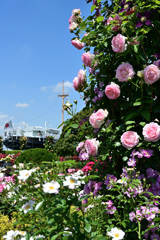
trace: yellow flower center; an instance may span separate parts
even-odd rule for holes
[[[127,4],[126,4],[124,5],[124,9],[126,9],[130,6]]]
[[[141,17],[141,22],[145,22],[147,20],[146,17],[142,16],[144,17]]]
[[[30,207],[30,205],[26,205],[25,208],[27,211]]]
[[[75,183],[75,180],[74,179],[70,179],[70,183]]]
[[[119,237],[119,233],[115,233],[114,235],[115,237]]]
[[[25,176],[27,177],[29,174],[30,173],[26,173]]]
[[[54,189],[54,186],[49,186],[49,189],[52,190]]]

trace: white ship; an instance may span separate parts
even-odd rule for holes
[[[39,126],[26,126],[22,129],[18,128],[13,128],[12,125],[11,121],[5,125],[4,130],[4,134],[3,143],[7,149],[8,148],[14,150],[18,150],[20,149],[20,145],[19,141],[20,137],[27,137],[27,142],[26,149],[33,148],[43,148],[44,146],[45,140],[47,136],[53,136],[54,140],[54,144],[58,139],[58,136],[60,132],[60,130],[51,128],[47,128],[46,125],[44,128]]]

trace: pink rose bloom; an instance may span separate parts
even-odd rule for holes
[[[73,32],[78,26],[78,24],[74,22],[72,22],[69,26],[70,33],[71,32]]]
[[[71,22],[76,22],[77,21],[77,17],[75,15],[71,15],[71,17],[69,19],[69,24],[73,23]]]
[[[142,133],[144,137],[145,142],[146,141],[157,142],[160,138],[160,126],[156,123],[152,122],[150,123],[145,125],[143,129],[143,133]]]
[[[81,49],[84,47],[84,43],[79,40],[77,38],[71,41],[71,43],[72,45],[76,47],[76,48],[80,50]]]
[[[116,71],[116,78],[121,82],[126,82],[130,79],[132,79],[135,73],[133,69],[132,65],[131,65],[128,63],[123,63],[120,65],[119,66]]]
[[[123,35],[119,34],[117,36],[113,37],[112,42],[112,48],[114,52],[124,52],[127,48],[127,44],[125,44],[125,37]]]
[[[115,99],[119,97],[120,95],[120,87],[116,84],[113,82],[110,83],[110,84],[106,86],[105,91],[106,96],[110,99]]]
[[[99,141],[95,138],[93,139],[87,139],[85,143],[85,148],[88,154],[94,156],[97,154],[98,149],[99,145]]]
[[[112,31],[116,32],[118,29],[119,31],[119,29],[121,25],[122,20],[121,19],[119,15],[117,14],[114,18],[110,17],[107,19],[107,25],[109,25],[111,21],[116,21],[116,23],[111,24],[115,26],[114,27],[113,26]]]
[[[95,55],[90,53],[91,52],[85,52],[87,53],[83,53],[82,56],[82,62],[83,62],[85,66],[90,67],[91,67],[93,60],[94,62]]]
[[[107,25],[109,25],[112,20],[113,22],[113,18],[111,17],[110,16],[107,20]]]
[[[148,66],[144,69],[144,77],[145,83],[150,84],[152,84],[157,81],[160,77],[160,71],[158,67],[156,65],[152,64]]]
[[[85,80],[86,76],[86,71],[82,70],[81,68],[78,73],[78,77],[80,84],[83,84]]]
[[[72,12],[73,15],[81,15],[81,13],[80,9],[73,9]]]
[[[76,91],[78,91],[79,88],[81,84],[78,78],[79,77],[75,77],[73,80],[73,86]]]
[[[121,137],[121,142],[124,147],[128,148],[132,148],[136,146],[139,142],[139,136],[136,132],[132,131],[128,131],[124,133],[123,133]]]
[[[100,128],[102,124],[103,124],[105,119],[108,115],[108,111],[106,110],[100,109],[95,113],[94,113],[90,116],[89,121],[93,128]]]

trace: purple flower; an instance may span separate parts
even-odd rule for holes
[[[104,82],[99,82],[99,86],[101,89],[104,85]]]
[[[137,18],[141,19],[140,20],[140,21],[136,23],[136,26],[137,28],[143,26],[144,24],[148,26],[152,24],[152,23],[149,19],[149,18],[151,14],[151,12],[150,11],[146,11],[144,14],[138,13],[137,14]]]
[[[114,186],[112,185],[111,184],[111,183],[117,181],[117,178],[113,175],[108,174],[106,177],[106,180],[104,182],[105,184],[107,189],[110,189]]]
[[[148,149],[146,150],[142,149],[141,151],[140,149],[140,153],[144,156],[142,157],[150,158],[153,154],[153,150]]]
[[[132,158],[131,157],[127,163],[129,165],[127,166],[134,167],[136,166],[136,159]]]
[[[98,102],[96,101],[100,99],[96,96],[91,100],[95,103]]]
[[[160,236],[157,234],[153,233],[150,237],[151,240],[156,240],[154,239],[159,240],[160,240]]]
[[[82,153],[80,152],[79,156],[80,160],[85,161],[89,159],[89,157],[88,153],[82,151]]]
[[[132,2],[133,1],[128,1],[125,0],[121,1],[120,5],[121,3],[121,7],[120,12],[122,12],[130,10],[130,6]]]
[[[130,212],[132,213],[129,213],[129,217],[130,221],[133,221],[134,220],[136,216],[134,212]]]
[[[146,170],[147,178],[153,177],[157,177],[158,173],[157,171],[152,169],[153,168],[149,168]]]
[[[103,97],[104,93],[101,91],[98,92],[98,97],[101,98]]]
[[[94,90],[95,93],[98,93],[99,92],[99,88],[97,87],[95,87]]]

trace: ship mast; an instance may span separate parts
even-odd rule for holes
[[[62,98],[62,127],[63,129],[64,115],[64,98],[70,95],[64,93],[64,82],[63,80],[62,92],[63,93],[57,96]]]

